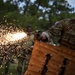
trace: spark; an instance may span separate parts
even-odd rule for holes
[[[7,34],[2,37],[2,40],[0,40],[2,44],[13,43],[14,43],[22,39],[27,37],[27,34],[24,32],[19,31],[21,32],[17,32],[9,33]]]

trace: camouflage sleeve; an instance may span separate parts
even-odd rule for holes
[[[68,30],[70,30],[71,27],[75,25],[71,25],[70,20],[71,19],[63,19],[65,20],[61,20],[57,22],[45,32],[48,34],[49,38],[50,41],[52,38],[53,41],[57,39],[57,42],[61,43],[59,42],[61,42],[64,35]],[[46,34],[45,36],[47,36]]]
[[[63,29],[63,26],[60,21],[58,22],[57,22],[50,28],[49,29],[47,32],[48,32],[50,36],[54,37],[55,36],[59,36],[57,37],[61,36],[61,33]]]

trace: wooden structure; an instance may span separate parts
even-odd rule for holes
[[[67,47],[63,45],[58,46],[54,46],[49,44],[44,44],[46,43],[36,41],[34,45],[34,47],[31,58],[29,64],[28,69],[24,75],[75,75],[75,50],[74,49],[70,49],[67,45]]]

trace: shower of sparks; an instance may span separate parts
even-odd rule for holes
[[[12,32],[14,33],[9,33],[3,36],[0,41],[2,45],[3,44],[4,46],[4,44],[13,43],[18,42],[16,41],[22,40],[22,39],[27,37],[27,34],[24,32]]]

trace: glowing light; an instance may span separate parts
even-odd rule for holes
[[[14,43],[22,39],[27,37],[27,34],[24,32],[12,32],[14,33],[9,33],[3,36],[2,39],[3,40],[0,40],[2,44],[13,43]]]
[[[9,41],[16,41],[21,39],[27,36],[26,35],[24,32],[16,32],[18,33],[14,33],[10,34],[12,33],[6,35],[6,39]]]

